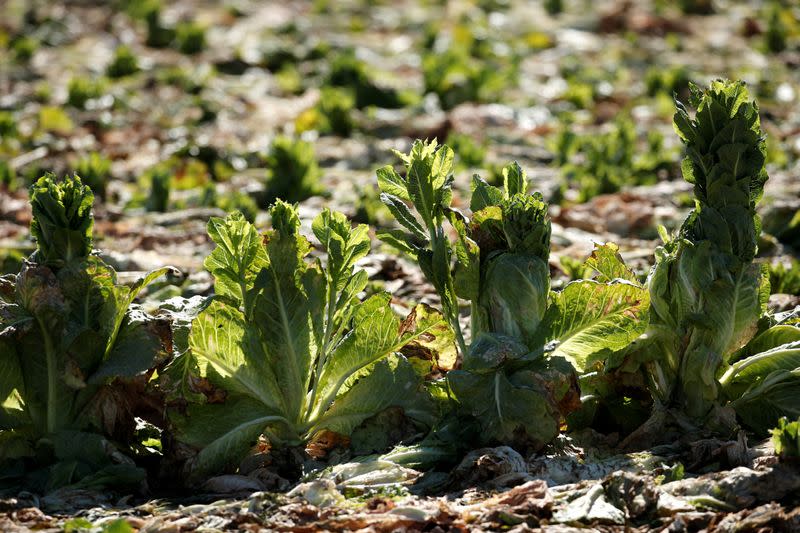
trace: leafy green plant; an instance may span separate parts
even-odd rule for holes
[[[556,163],[561,165],[565,186],[576,189],[578,202],[585,202],[598,195],[617,192],[624,187],[652,183],[656,182],[661,171],[667,171],[673,167],[672,154],[663,150],[663,137],[657,132],[649,132],[646,145],[647,150],[637,155],[637,136],[633,123],[627,117],[621,117],[615,121],[612,128],[605,133],[581,136],[576,136],[565,131],[559,132],[550,145],[556,153]]]
[[[773,4],[771,9],[770,9],[766,32],[764,34],[764,43],[768,52],[777,53],[784,51],[787,46],[788,29],[782,18],[781,7],[777,4]]]
[[[800,416],[797,399],[800,390],[800,327],[779,324],[759,333],[759,323],[769,292],[765,269],[753,262],[760,225],[755,210],[768,177],[765,168],[765,148],[756,103],[748,101],[749,95],[743,82],[714,81],[706,91],[691,86],[691,103],[697,110],[693,118],[680,102],[674,120],[675,130],[687,146],[687,154],[682,164],[683,177],[694,185],[695,207],[673,240],[664,234],[666,244],[656,250],[656,263],[647,279],[652,304],[650,329],[638,353],[644,362],[655,402],[654,415],[639,435],[651,432],[663,435],[665,414],[670,413],[689,426],[729,429],[731,408],[747,428],[763,433],[782,415]]]
[[[773,446],[776,454],[782,458],[800,458],[800,419],[791,422],[785,417],[781,417],[778,421],[778,426],[771,430]]]
[[[711,0],[680,0],[678,4],[683,12],[687,14],[704,15],[712,14],[714,11],[714,2]]]
[[[687,68],[683,65],[668,67],[661,66],[649,68],[645,74],[645,81],[646,93],[650,96],[655,96],[661,93],[671,96],[674,94],[682,94],[688,91],[689,84],[691,80],[690,74]]]
[[[17,123],[12,113],[5,111],[0,111],[0,141],[6,141],[16,137],[18,133]]]
[[[800,295],[800,261],[792,257],[789,264],[779,261],[769,265],[769,277],[771,293],[776,294],[780,293],[783,294]]]
[[[467,168],[476,168],[483,165],[486,155],[486,146],[478,142],[472,137],[466,134],[450,133],[447,137],[445,144],[451,147],[458,156],[457,162]]]
[[[390,295],[381,293],[361,302],[355,296],[366,287],[367,273],[354,265],[370,251],[367,226],[352,227],[343,214],[325,210],[312,222],[313,231],[327,255],[326,265],[306,260],[311,245],[300,233],[296,208],[279,201],[271,209],[272,229],[263,237],[237,212],[224,219],[212,218],[207,228],[217,247],[204,263],[214,277],[216,298],[193,321],[189,339],[190,359],[176,365],[185,376],[207,380],[206,396],[195,394],[184,416],[174,415],[178,439],[201,450],[190,466],[193,475],[204,475],[237,465],[261,434],[267,437],[273,448],[306,444],[322,431],[347,435],[369,418],[389,407],[403,407],[406,416],[426,424],[432,423],[432,411],[419,374],[399,352],[406,345],[439,342],[446,345],[449,331],[439,314],[419,305],[404,322],[389,308]],[[214,390],[224,391],[224,402],[214,401]]]
[[[344,137],[349,137],[355,126],[355,122],[353,118],[353,112],[355,105],[355,100],[350,90],[334,87],[322,87],[320,98],[315,107],[308,109],[299,115],[295,122],[295,129],[298,134],[311,130],[315,130],[322,134],[332,133]]]
[[[349,137],[355,127],[355,123],[353,117],[353,111],[355,104],[355,99],[349,91],[335,88],[323,87],[321,91],[320,100],[318,104],[318,108],[325,121],[320,129],[324,132],[329,131],[337,135],[344,137]]]
[[[107,187],[110,177],[111,160],[96,152],[93,152],[88,155],[80,159],[76,164],[75,169],[76,173],[80,176],[83,183],[102,198],[105,198]]]
[[[321,172],[316,159],[313,145],[305,141],[285,136],[278,136],[273,141],[266,161],[269,169],[266,183],[268,203],[278,198],[291,202],[301,201],[321,192],[320,179]]]
[[[168,268],[153,271],[130,287],[117,284],[114,270],[92,253],[92,192],[75,176],[59,181],[50,175],[40,178],[31,189],[33,216],[31,231],[37,243],[36,250],[17,275],[0,280],[0,365],[3,374],[0,383],[0,461],[3,465],[3,483],[17,483],[24,477],[24,483],[44,492],[69,484],[84,488],[137,485],[144,477],[144,472],[120,455],[112,439],[126,440],[133,430],[137,397],[151,371],[164,355],[161,336],[154,320],[131,305],[141,289],[167,272]]]
[[[68,91],[67,104],[78,109],[84,109],[87,103],[91,100],[99,98],[105,91],[105,84],[102,80],[78,76],[70,79],[68,86]]]
[[[15,60],[21,63],[28,63],[40,46],[40,42],[32,37],[24,35],[20,35],[13,38],[9,47],[13,54]]]
[[[149,192],[145,204],[146,211],[160,212],[164,212],[168,211],[172,186],[172,173],[165,165],[158,165],[148,171],[146,176],[145,181],[149,183]]]
[[[394,108],[401,107],[403,103],[396,90],[378,85],[370,74],[369,69],[365,62],[357,58],[353,51],[345,51],[332,59],[330,71],[327,78],[327,84],[336,87],[343,87],[351,90],[355,98],[355,104],[357,108],[362,109],[369,106],[373,106],[385,108]]]
[[[120,78],[134,74],[140,70],[138,59],[134,52],[127,45],[120,45],[116,50],[113,59],[106,69],[106,73],[109,78]]]
[[[560,15],[564,11],[563,0],[544,0],[544,7],[547,13],[552,16]]]
[[[16,190],[18,184],[17,181],[17,176],[15,171],[7,161],[0,161],[0,188],[4,188],[5,190],[12,191]]]
[[[175,41],[176,35],[176,30],[163,24],[161,20],[161,7],[159,2],[153,2],[148,6],[144,6],[141,17],[146,21],[147,29],[146,45],[155,48],[165,48]]]
[[[184,54],[191,55],[201,52],[206,46],[205,28],[194,22],[184,22],[177,25],[175,30],[176,34],[176,44],[179,51]]]
[[[55,133],[61,135],[67,135],[72,132],[74,128],[74,124],[71,118],[63,108],[54,106],[43,106],[39,109],[38,118],[38,125],[40,130],[46,132]]]
[[[623,349],[646,328],[647,291],[639,285],[612,275],[623,268],[609,260],[600,267],[610,276],[600,281],[583,280],[567,285],[562,292],[551,292],[548,259],[550,247],[550,225],[546,206],[540,194],[529,195],[526,175],[515,162],[503,168],[503,188],[493,187],[476,175],[472,181],[471,220],[451,208],[453,150],[436,142],[415,142],[409,155],[398,154],[405,162],[406,176],[402,178],[390,165],[377,170],[382,199],[403,229],[384,232],[378,236],[413,256],[441,298],[443,311],[456,335],[463,358],[462,368],[447,373],[447,385],[462,414],[476,418],[481,426],[481,440],[488,442],[514,442],[541,447],[557,435],[561,419],[579,405],[574,368],[582,372],[593,355],[609,349]],[[471,301],[472,341],[468,347],[460,326],[459,299]],[[459,237],[452,243],[443,225],[447,220]]]
[[[461,103],[486,101],[513,81],[516,74],[513,68],[501,68],[498,62],[484,58],[473,57],[466,50],[454,47],[443,51],[431,52],[423,56],[422,68],[425,92],[437,94],[443,109],[451,109]]]

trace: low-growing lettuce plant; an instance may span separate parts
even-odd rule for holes
[[[557,435],[562,419],[579,405],[575,371],[583,372],[593,354],[625,347],[646,328],[647,291],[639,284],[617,275],[625,266],[609,261],[595,265],[606,276],[601,280],[581,280],[569,284],[560,292],[550,291],[549,257],[551,228],[545,202],[539,193],[527,194],[528,182],[524,171],[514,162],[503,169],[504,186],[500,188],[489,185],[477,175],[472,179],[471,219],[451,207],[453,151],[434,142],[417,141],[408,155],[400,154],[407,171],[403,178],[390,165],[377,170],[383,200],[403,229],[384,232],[381,238],[413,255],[441,298],[443,311],[456,335],[463,358],[462,368],[447,373],[448,390],[459,407],[458,412],[478,419],[485,442],[517,442],[540,447]],[[472,342],[468,345],[459,321],[459,299],[471,301]],[[458,238],[450,239],[443,223],[447,220]]]
[[[790,422],[786,417],[781,417],[778,421],[778,425],[771,430],[773,446],[776,454],[780,457],[786,459],[796,459],[800,458],[800,419],[795,420]]]
[[[291,202],[304,200],[321,192],[320,178],[321,172],[314,151],[313,145],[305,141],[285,136],[279,136],[274,139],[266,158],[266,162],[269,169],[266,181],[266,201],[271,203],[278,199],[283,199]]]
[[[91,487],[138,484],[144,477],[144,471],[138,468],[111,443],[112,439],[126,440],[133,434],[138,392],[145,385],[148,375],[165,354],[162,344],[164,330],[159,323],[132,305],[141,288],[167,272],[168,268],[153,271],[132,286],[117,285],[115,271],[92,252],[93,194],[76,175],[60,181],[50,174],[39,179],[31,188],[32,221],[31,232],[38,246],[19,273],[0,278],[0,459],[2,484],[23,483],[43,492],[67,485]]]
[[[441,315],[421,305],[402,321],[390,307],[390,295],[381,292],[360,302],[357,296],[366,286],[368,275],[355,264],[369,253],[370,241],[366,224],[353,227],[343,214],[325,210],[313,221],[312,229],[326,255],[326,262],[308,260],[311,244],[299,231],[300,222],[295,208],[279,200],[271,209],[272,229],[263,236],[237,212],[224,219],[212,218],[207,228],[216,247],[204,264],[215,279],[215,297],[193,321],[187,354],[174,363],[190,384],[186,411],[172,413],[178,439],[200,450],[189,466],[192,475],[200,476],[236,467],[263,434],[273,448],[307,444],[324,431],[347,436],[367,419],[390,407],[402,408],[406,416],[424,425],[433,423],[433,410],[421,376],[426,369],[413,365],[399,352],[409,346],[440,346],[444,354],[453,337]]]
[[[693,118],[680,102],[674,118],[675,129],[686,146],[687,154],[682,164],[683,177],[694,185],[695,207],[674,239],[664,235],[665,245],[656,250],[656,262],[647,280],[652,306],[650,326],[635,355],[645,367],[656,406],[652,419],[633,437],[646,439],[664,431],[664,416],[668,411],[690,426],[732,429],[732,411],[746,427],[764,434],[781,416],[800,417],[800,328],[769,317],[763,318],[770,289],[765,268],[753,262],[761,226],[755,209],[768,177],[765,168],[765,144],[756,103],[750,101],[744,82],[714,81],[706,91],[692,85],[690,103],[697,111]]]

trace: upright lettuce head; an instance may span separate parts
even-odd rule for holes
[[[547,307],[550,284],[550,275],[547,261],[549,256],[551,227],[546,205],[540,193],[529,195],[518,193],[500,202],[501,225],[505,241],[500,248],[488,256],[485,265],[479,302],[489,318],[488,328],[493,332],[529,341],[538,329]]]
[[[710,241],[721,251],[732,255],[745,262],[751,261],[756,254],[756,244],[760,227],[755,208],[762,195],[764,184],[768,178],[765,167],[766,151],[765,139],[761,130],[757,104],[749,101],[749,94],[743,82],[714,81],[706,92],[695,86],[691,87],[691,104],[698,109],[693,120],[680,102],[674,118],[675,129],[687,147],[687,154],[682,164],[683,177],[693,185],[697,206],[682,228],[682,235],[691,242]]]
[[[646,359],[652,392],[660,405],[676,410],[703,424],[714,408],[724,404],[727,384],[720,379],[755,333],[768,296],[768,286],[761,268],[752,262],[760,229],[755,209],[768,176],[765,169],[765,144],[756,103],[751,100],[743,82],[714,81],[704,92],[692,85],[691,105],[697,109],[693,118],[680,102],[674,118],[674,128],[686,146],[687,154],[682,164],[684,178],[694,185],[695,207],[684,223],[678,236],[656,251],[657,260],[648,280],[652,305],[652,314]]]
[[[59,180],[52,174],[45,174],[31,187],[30,195],[33,217],[31,224],[31,232],[37,243],[35,258],[36,262],[50,266],[60,267],[73,261],[85,259],[91,253],[93,220],[92,209],[94,196],[90,188],[82,184],[81,180],[77,175]]]

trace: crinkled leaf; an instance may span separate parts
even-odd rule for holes
[[[401,356],[391,356],[376,363],[369,373],[360,379],[344,394],[337,399],[331,408],[315,426],[313,430],[324,429],[347,435],[369,417],[389,407],[400,407],[408,417],[429,425],[434,423],[430,401],[419,377],[406,359]]]
[[[647,313],[649,302],[647,290],[633,283],[622,281],[603,283],[587,280],[569,283],[561,292],[553,293],[551,302],[537,337],[545,341],[556,340],[558,344],[552,355],[564,357],[580,371],[584,370],[588,358],[596,352],[607,349],[613,351],[624,348],[645,331],[648,321]]]
[[[229,298],[239,305],[244,305],[247,293],[252,289],[256,276],[268,261],[262,239],[254,225],[247,221],[241,213],[233,212],[224,219],[212,216],[207,225],[208,235],[217,246],[204,261],[204,267],[213,275],[215,294]]]
[[[530,371],[522,371],[508,376],[502,371],[485,374],[476,374],[461,370],[448,372],[448,382],[454,396],[463,411],[475,417],[481,425],[481,441],[485,443],[499,442],[510,443],[521,442],[534,444],[540,446],[550,441],[558,434],[559,428],[558,415],[535,373]]]
[[[380,198],[395,218],[401,225],[412,233],[416,238],[424,240],[428,238],[425,230],[401,198],[385,193],[381,193]]]
[[[59,267],[72,261],[84,259],[91,253],[93,220],[92,209],[94,197],[89,187],[85,186],[77,176],[67,177],[60,181],[51,173],[40,178],[31,187],[30,196],[33,216],[31,224],[31,233],[37,243],[36,260],[40,263]]]
[[[598,274],[597,281],[605,283],[610,282],[616,279],[621,279],[633,282],[637,282],[635,275],[630,268],[627,267],[619,253],[619,247],[615,244],[610,242],[603,244],[596,244],[591,256],[586,260],[586,265],[595,270]]]
[[[200,370],[200,376],[212,379],[217,386],[246,395],[259,401],[273,412],[282,412],[286,407],[282,400],[285,396],[268,358],[268,353],[263,350],[258,331],[247,321],[240,310],[220,302],[214,302],[194,320],[189,341],[192,355]],[[213,374],[208,368],[213,368]]]

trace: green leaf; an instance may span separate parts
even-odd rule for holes
[[[333,402],[336,397],[346,391],[348,382],[363,369],[414,343],[418,347],[424,346],[434,352],[434,356],[441,359],[442,364],[451,365],[454,361],[453,341],[452,334],[441,315],[419,305],[402,323],[390,306],[391,295],[383,293],[371,297],[357,306],[352,318],[353,327],[332,352],[321,374],[319,400],[314,411],[314,416],[322,415]]]
[[[239,305],[246,306],[247,294],[252,288],[256,277],[268,261],[261,237],[253,224],[249,223],[240,212],[233,212],[226,219],[211,217],[206,228],[216,247],[204,262],[204,267],[213,275],[215,293],[220,296],[230,298]]]
[[[24,384],[22,371],[20,367],[18,356],[15,346],[10,342],[0,337],[0,377],[0,405],[0,409],[5,409],[4,403],[15,389],[24,393]]]
[[[610,282],[616,279],[621,279],[637,283],[636,275],[627,267],[619,253],[619,247],[615,244],[610,242],[603,244],[596,244],[592,254],[586,262],[587,266],[595,270],[598,274],[597,281],[604,283]]]
[[[506,443],[533,443],[537,448],[552,440],[558,433],[558,414],[554,410],[548,399],[542,383],[534,372],[526,371],[518,372],[509,376],[501,371],[483,375],[460,370],[448,372],[448,382],[454,396],[459,403],[462,410],[478,419],[482,427],[481,439],[483,443],[501,442]]]
[[[400,198],[401,200],[410,201],[411,199],[408,192],[405,181],[402,177],[397,174],[391,165],[387,165],[387,166],[380,168],[376,171],[378,184],[381,191],[387,194]]]
[[[519,253],[503,253],[491,259],[485,269],[479,303],[488,318],[491,331],[519,339],[527,343],[534,338],[546,313],[548,302],[550,275],[547,263],[538,256]]]
[[[483,178],[476,174],[472,176],[471,185],[471,191],[470,210],[474,213],[490,206],[499,205],[504,198],[504,193],[498,188],[488,184]]]
[[[777,455],[782,458],[796,458],[800,457],[800,419],[790,422],[785,416],[778,420],[778,426],[771,430],[773,446]]]
[[[250,447],[255,445],[258,438],[262,433],[268,433],[268,426],[278,426],[276,430],[288,422],[281,416],[267,408],[263,403],[245,396],[231,394],[224,403],[214,404],[190,404],[185,417],[173,417],[173,422],[179,435],[185,443],[202,449],[190,463],[191,479],[196,480],[217,473],[235,469]]]
[[[515,161],[503,167],[502,173],[505,192],[505,197],[510,198],[518,194],[525,194],[528,186],[528,180],[525,172],[516,161]]]
[[[379,361],[367,375],[361,378],[344,394],[335,400],[333,405],[310,431],[312,433],[320,429],[325,429],[342,434],[348,434],[369,417],[389,407],[400,407],[408,417],[429,425],[435,421],[429,399],[426,394],[420,378],[406,359],[398,355]]]
[[[209,378],[218,386],[250,397],[258,401],[272,413],[287,413],[289,407],[283,400],[286,396],[282,390],[259,337],[259,332],[251,327],[241,311],[220,302],[214,302],[194,320],[189,341],[192,355],[199,367],[200,376]]]
[[[141,290],[154,281],[159,278],[174,270],[172,267],[164,267],[147,273],[144,277],[138,280],[129,288],[117,288],[118,299],[117,306],[117,311],[114,317],[105,352],[104,358],[107,359],[114,348],[116,344],[118,334],[124,320],[131,305]]]
[[[319,401],[314,412],[318,415],[323,413],[333,402],[347,379],[352,375],[368,365],[387,356],[401,347],[399,333],[400,321],[389,306],[390,296],[385,293],[373,296],[357,306],[353,315],[353,329],[347,333],[341,342],[332,352],[321,374]]]
[[[384,203],[395,218],[402,226],[408,230],[417,238],[421,240],[427,240],[428,236],[425,230],[404,202],[398,197],[383,192],[380,196],[381,201]]]
[[[458,296],[462,298],[475,301],[479,298],[480,284],[480,250],[476,242],[468,236],[466,226],[463,220],[451,213],[450,220],[451,224],[457,233],[458,239],[454,247],[456,263],[454,274],[454,287]]]
[[[800,418],[800,370],[789,371],[783,370],[777,370],[751,386],[742,396],[730,403],[746,427],[762,435],[766,435],[770,428],[774,426],[781,417],[785,416],[791,419]]]
[[[401,252],[415,256],[419,248],[424,245],[414,234],[400,230],[385,230],[377,232],[377,238]]]
[[[161,341],[150,328],[153,322],[152,318],[139,310],[128,314],[114,345],[107,358],[91,376],[89,380],[90,384],[99,384],[116,377],[133,377],[144,373],[155,366],[158,356],[161,352]]]
[[[800,340],[784,344],[750,356],[733,363],[719,380],[725,387],[728,397],[734,397],[737,391],[742,392],[752,384],[759,382],[775,371],[800,371]]]
[[[590,356],[602,350],[616,351],[624,348],[645,331],[648,321],[649,300],[647,290],[633,283],[622,281],[603,283],[587,280],[571,282],[561,291],[552,294],[552,299],[538,335],[546,341],[555,340],[559,343],[551,355],[564,357],[580,371],[584,371]]]
[[[350,275],[356,263],[369,253],[370,248],[369,227],[363,223],[353,227],[345,215],[339,212],[333,212],[326,208],[312,221],[312,230],[328,255],[328,263],[326,267],[332,278],[338,281],[335,285],[339,291],[346,280],[346,276]]]
[[[769,328],[752,339],[745,347],[743,351],[743,356],[752,355],[764,352],[792,342],[800,341],[800,327],[791,325],[785,325],[779,324]]]

